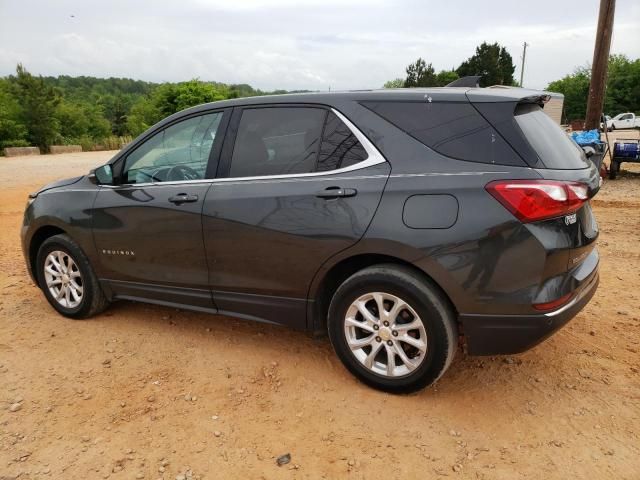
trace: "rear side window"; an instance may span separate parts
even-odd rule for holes
[[[582,169],[588,167],[589,163],[580,147],[565,134],[562,130],[537,104],[523,104],[517,106],[515,112],[515,120],[529,143],[542,161],[546,168],[555,169]]]
[[[472,105],[466,102],[363,102],[363,105],[425,145],[441,154],[457,159],[490,164],[524,165],[523,161],[486,120],[476,110]]]
[[[367,152],[350,129],[333,112],[323,108],[311,107],[269,107],[245,109],[240,120],[232,157],[229,177],[265,176],[329,171],[347,167],[368,159]]]
[[[320,141],[327,111],[321,108],[280,107],[245,109],[240,120],[231,162],[229,177],[261,176],[306,173],[314,171],[320,147]]]

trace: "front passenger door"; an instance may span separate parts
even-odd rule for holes
[[[126,156],[118,186],[101,186],[94,207],[94,238],[100,262],[99,275],[119,298],[149,298],[160,303],[175,303],[214,308],[208,284],[208,273],[202,235],[201,211],[210,182],[207,178],[208,164],[215,161],[224,134],[222,127],[225,113],[220,111],[190,117],[173,124],[155,134]]]

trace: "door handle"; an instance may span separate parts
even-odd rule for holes
[[[185,203],[192,203],[197,201],[199,196],[195,195],[189,195],[185,193],[181,193],[176,195],[169,198],[168,201],[177,205],[179,205]]]
[[[329,187],[324,190],[320,191],[315,194],[316,197],[326,199],[333,199],[341,197],[352,197],[357,194],[357,190],[350,188],[333,187]]]

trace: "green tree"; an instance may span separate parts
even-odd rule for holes
[[[418,58],[415,62],[407,66],[406,71],[407,75],[403,86],[410,88],[413,87],[430,87],[437,86],[435,71],[431,63],[427,64],[422,58]]]
[[[20,106],[13,91],[13,86],[7,79],[0,79],[0,149],[11,146],[24,146],[28,145],[27,138],[28,132],[26,126],[20,121],[21,115]]]
[[[604,105],[604,112],[613,116],[619,113],[628,112],[640,113],[640,58],[632,61],[625,55],[612,55],[609,60],[608,69],[608,76],[606,93]]]
[[[127,127],[127,120],[128,114],[135,100],[133,95],[129,94],[123,94],[118,91],[116,94],[107,93],[101,96],[99,102],[103,109],[105,118],[109,121],[113,135],[122,136],[128,134]]]
[[[158,87],[147,97],[139,99],[132,107],[127,120],[127,130],[134,135],[138,135],[162,119],[177,112],[196,105],[217,101],[229,98],[230,92],[226,85],[203,82],[195,79],[190,81],[176,84],[163,84]]]
[[[132,107],[126,120],[127,131],[135,137],[139,135],[163,118],[163,115],[161,111],[154,103],[150,97],[141,97]]]
[[[546,90],[564,94],[563,119],[564,123],[568,123],[574,120],[584,119],[586,114],[586,106],[590,82],[590,68],[586,67],[577,67],[572,74],[566,76],[559,80],[552,82],[547,86]]]
[[[640,113],[640,59],[630,60],[626,55],[612,55],[609,60],[607,83],[604,105],[604,113],[613,116],[625,112]],[[585,66],[576,68],[573,73],[551,83],[547,86],[546,90],[564,94],[564,121],[568,123],[573,120],[584,119],[586,115],[586,106],[590,84],[591,66]]]
[[[459,77],[455,70],[445,71],[447,70],[441,70],[436,76],[436,82],[438,86],[445,86],[450,83],[458,79]]]
[[[384,83],[383,88],[403,88],[405,85],[405,81],[401,78],[395,78],[397,79],[390,80]]]
[[[47,84],[41,76],[37,77],[33,76],[19,63],[16,69],[16,76],[10,78],[17,88],[17,96],[20,106],[22,123],[27,127],[27,139],[33,144],[46,151],[59,134],[59,123],[55,116],[56,109],[60,101],[60,94],[55,88]]]
[[[206,83],[195,79],[188,82],[181,83],[177,85],[177,105],[178,111],[200,104],[213,102],[223,100],[228,98],[228,87],[220,85],[216,86],[211,83]]]
[[[84,110],[80,104],[69,102],[62,100],[57,107],[55,114],[57,120],[60,126],[59,132],[63,142],[68,143],[64,140],[69,139],[78,138],[84,135],[87,135],[89,121],[84,112]]]
[[[229,85],[217,82],[205,82],[193,80],[187,82],[158,84],[123,78],[72,77],[64,75],[56,77],[34,77],[27,72],[21,64],[17,66],[17,75],[0,79],[0,141],[1,145],[37,144],[44,149],[53,142],[80,143],[87,149],[111,135],[121,136],[130,134],[137,135],[165,117],[183,109],[199,104],[232,98],[283,93],[290,93],[284,90],[265,92],[245,84]]]
[[[112,133],[111,123],[105,118],[103,110],[100,105],[84,105],[84,114],[88,121],[88,126],[87,133],[93,140],[100,140],[111,135]]]
[[[167,116],[195,105],[212,102],[228,98],[228,89],[208,83],[194,79],[190,81],[174,84],[164,84],[158,87],[152,94],[152,99],[154,103],[164,116]]]
[[[55,116],[60,126],[60,136],[59,140],[63,143],[76,143],[82,137],[88,137],[92,140],[99,141],[111,135],[111,125],[104,115],[101,106],[88,104],[67,102],[68,101],[62,100],[57,107]]]
[[[515,70],[511,55],[507,52],[506,48],[499,45],[498,43],[490,44],[483,42],[476,50],[475,54],[460,65],[456,71],[460,77],[476,75],[481,75],[480,86],[485,87],[493,85],[513,85],[514,81],[513,74]]]

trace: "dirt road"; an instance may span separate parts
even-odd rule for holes
[[[99,317],[86,321],[70,321],[56,314],[28,278],[19,246],[19,228],[27,193],[49,180],[84,173],[111,156],[107,152],[27,158],[0,159],[0,479],[50,479],[327,478],[422,478],[640,479],[640,168],[621,172],[619,180],[607,182],[593,202],[600,226],[601,284],[592,302],[571,324],[534,350],[516,357],[469,357],[460,352],[448,373],[436,387],[411,396],[395,396],[373,391],[354,380],[337,361],[328,342],[283,329],[227,318],[125,302],[117,303]],[[278,468],[275,457],[290,452],[291,463]]]

